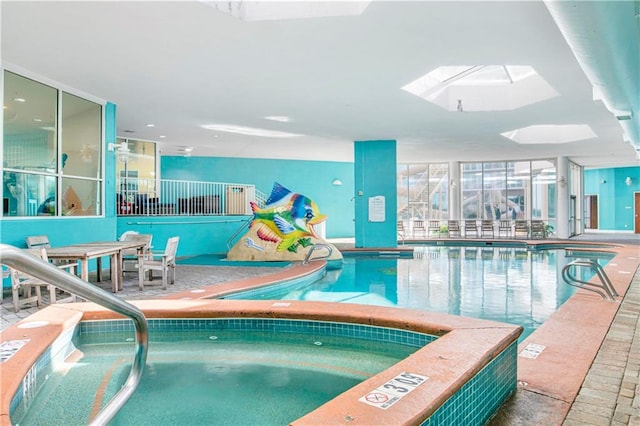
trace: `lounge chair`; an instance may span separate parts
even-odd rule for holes
[[[533,239],[544,239],[547,237],[546,232],[545,223],[541,220],[532,220],[531,223],[531,227],[530,232],[532,240]]]

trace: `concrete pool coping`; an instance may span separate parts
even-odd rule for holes
[[[620,303],[602,301],[599,296],[580,290],[559,309],[535,332],[519,345],[518,353],[522,352],[529,343],[545,346],[544,350],[535,360],[518,357],[518,378],[520,383],[516,397],[506,403],[498,421],[517,419],[510,424],[561,424],[573,402],[618,309]],[[540,240],[522,242],[531,245],[554,245],[560,248],[569,245],[573,249],[579,246],[583,249],[597,251],[608,251],[617,254],[605,268],[618,292],[624,297],[637,271],[640,260],[638,246],[599,242],[589,243],[585,242]],[[231,291],[239,286],[249,288],[253,285],[264,285],[265,280],[271,283],[273,275],[218,284],[201,288],[208,293],[195,294],[191,291],[174,294],[166,297],[172,299],[209,297],[218,291]],[[309,265],[297,265],[277,273],[278,280],[282,274],[302,275],[310,273],[319,263],[315,262]],[[4,399],[6,368],[3,364],[2,385]],[[3,410],[3,425],[9,419]],[[53,308],[74,306],[56,304]],[[37,313],[27,319],[34,322]],[[29,334],[39,329],[29,329]],[[23,335],[25,331],[21,330],[17,335]],[[7,339],[3,330],[3,341]]]

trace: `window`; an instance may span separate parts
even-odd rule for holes
[[[46,216],[79,215],[90,216],[102,214],[102,182],[103,110],[101,105],[76,96],[8,71],[4,71],[4,105],[3,152],[3,216]]]

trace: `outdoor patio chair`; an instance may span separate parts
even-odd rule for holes
[[[522,237],[526,239],[527,238],[529,237],[529,228],[527,220],[516,220],[515,223],[514,234],[514,238]]]
[[[544,222],[541,220],[533,220],[531,221],[531,225],[530,234],[532,239],[545,239],[547,236]]]
[[[485,236],[491,236],[491,238],[495,238],[494,228],[494,224],[493,220],[482,220],[481,225],[481,235],[484,239]]]
[[[447,221],[448,233],[448,237],[456,236],[460,237],[461,236],[461,232],[458,220],[449,220]]]
[[[121,269],[123,274],[126,272],[138,272],[138,269],[135,267],[138,262],[138,249],[127,249],[122,251],[122,262]],[[126,233],[121,236],[121,241],[138,241],[145,242],[145,245],[142,250],[143,255],[149,256],[151,252],[151,246],[153,235],[149,234]],[[127,265],[131,265],[134,267],[127,270]]]
[[[49,290],[50,304],[66,302],[75,302],[76,296],[71,294],[63,299],[58,299],[56,293],[61,290],[49,283],[13,268],[9,267],[9,273],[11,281],[13,303],[15,312],[19,312],[22,307],[35,303],[36,306],[42,306],[42,297],[41,290],[43,287]],[[47,263],[49,262],[45,247],[26,249],[25,251]],[[68,264],[56,265],[57,267],[75,275],[77,263],[66,263]],[[21,298],[21,292],[24,297]]]
[[[464,237],[466,238],[470,236],[470,234],[473,234],[473,236],[478,237],[478,228],[476,220],[472,220],[465,220],[464,223]]]
[[[512,232],[512,225],[511,220],[504,220],[504,219],[499,221],[499,227],[498,229],[499,233],[499,237],[506,236],[507,238],[511,238],[513,237]]]
[[[426,233],[427,231],[425,225],[424,220],[414,220],[412,226],[412,230],[413,236],[415,239],[416,233],[417,232],[422,232],[423,237],[426,237]]]
[[[179,241],[179,236],[168,238],[164,253],[139,254],[138,259],[139,283],[139,290],[143,291],[145,282],[145,273],[149,270],[149,281],[153,281],[153,271],[162,271],[162,288],[166,291],[169,278],[169,274],[171,274],[170,283],[174,285],[175,279],[175,264],[177,249]]]
[[[436,220],[430,220],[429,222],[428,229],[429,238],[434,232],[437,238],[440,234],[440,221]]]

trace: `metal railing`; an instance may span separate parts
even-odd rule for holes
[[[607,300],[616,301],[616,297],[619,295],[602,266],[595,261],[589,260],[575,260],[564,266],[562,270],[562,277],[567,284],[590,291],[594,292],[600,295],[603,299]],[[594,271],[600,282],[601,283],[593,283],[576,278],[571,272],[571,267],[588,267]]]
[[[248,215],[253,214],[250,205],[250,200],[262,207],[266,201],[266,195],[250,184],[154,179],[148,179],[128,177],[119,177],[116,184],[117,192],[117,212],[118,216],[137,215],[149,216],[168,215]]]
[[[75,276],[61,270],[13,246],[0,243],[0,264],[19,270],[45,282],[50,283],[61,289],[98,304],[132,319],[135,329],[135,352],[131,370],[123,386],[95,417],[89,424],[93,425],[106,425],[125,404],[135,391],[141,379],[146,361],[148,349],[148,325],[143,313],[136,307],[90,284]]]
[[[315,243],[311,248],[305,257],[304,261],[303,259],[303,264],[307,264],[312,260],[321,260],[330,258],[333,252],[333,250],[331,246],[327,244],[321,243]],[[328,250],[328,254],[325,256],[319,257],[312,259],[311,260],[312,253],[318,248],[324,248]]]

